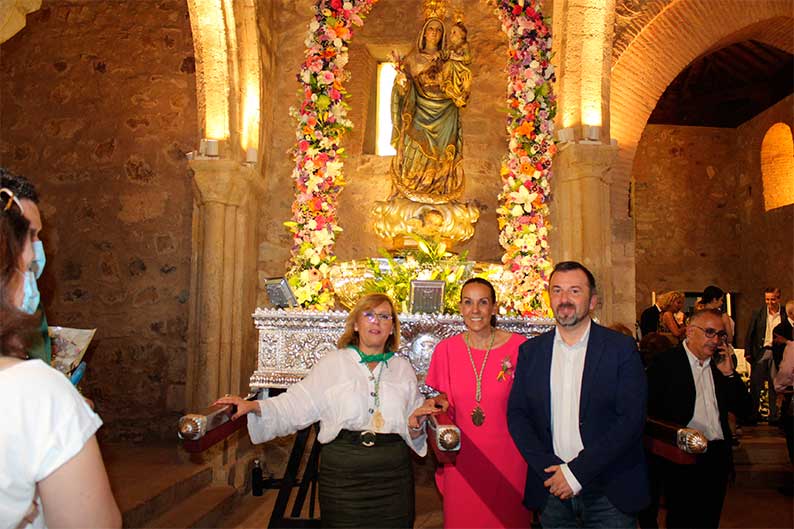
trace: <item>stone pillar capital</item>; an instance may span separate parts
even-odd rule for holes
[[[264,188],[262,179],[253,165],[244,164],[230,160],[192,160],[188,163],[193,171],[193,181],[196,200],[199,205],[214,203],[238,207],[244,204],[251,194],[260,195]]]
[[[609,186],[612,182],[612,168],[617,158],[618,147],[610,144],[592,143],[569,143],[560,148],[554,160],[554,174],[553,179],[559,182],[569,182],[589,178],[597,178]]]

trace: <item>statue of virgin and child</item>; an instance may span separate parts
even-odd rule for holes
[[[467,38],[467,30],[463,22],[455,22],[447,31],[441,18],[431,17],[426,20],[418,37],[416,47],[405,58],[396,78],[392,92],[391,111],[393,128],[391,141],[397,152],[390,166],[392,193],[387,201],[377,203],[375,210],[375,231],[384,238],[392,238],[397,247],[406,235],[413,234],[453,243],[465,241],[472,236],[480,212],[476,207],[457,202],[464,190],[464,178],[460,110],[467,104],[472,84],[471,62],[472,57]]]

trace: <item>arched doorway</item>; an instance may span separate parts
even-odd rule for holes
[[[632,200],[626,209],[627,198],[631,198],[632,169],[638,144],[651,114],[664,91],[680,72],[698,57],[736,42],[753,39],[791,53],[794,46],[794,26],[791,14],[794,4],[790,1],[771,1],[754,3],[751,11],[743,2],[712,2],[704,3],[682,0],[670,4],[638,32],[636,36],[616,60],[612,69],[611,100],[611,132],[621,148],[613,172],[612,203],[622,206],[614,210],[612,225],[614,251],[623,251],[634,256],[635,274],[640,243],[635,232],[626,229],[628,223],[634,224],[636,215],[640,213],[638,204]],[[649,305],[649,295],[638,286],[636,306]]]

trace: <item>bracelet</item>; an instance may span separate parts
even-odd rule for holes
[[[423,423],[418,427],[417,428],[411,427],[409,425],[409,430],[413,431],[414,432],[419,432],[423,431],[425,427],[425,423]]]

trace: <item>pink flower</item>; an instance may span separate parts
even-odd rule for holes
[[[319,77],[319,81],[324,84],[328,85],[333,83],[335,78],[334,74],[332,72],[325,70],[320,73]]]

